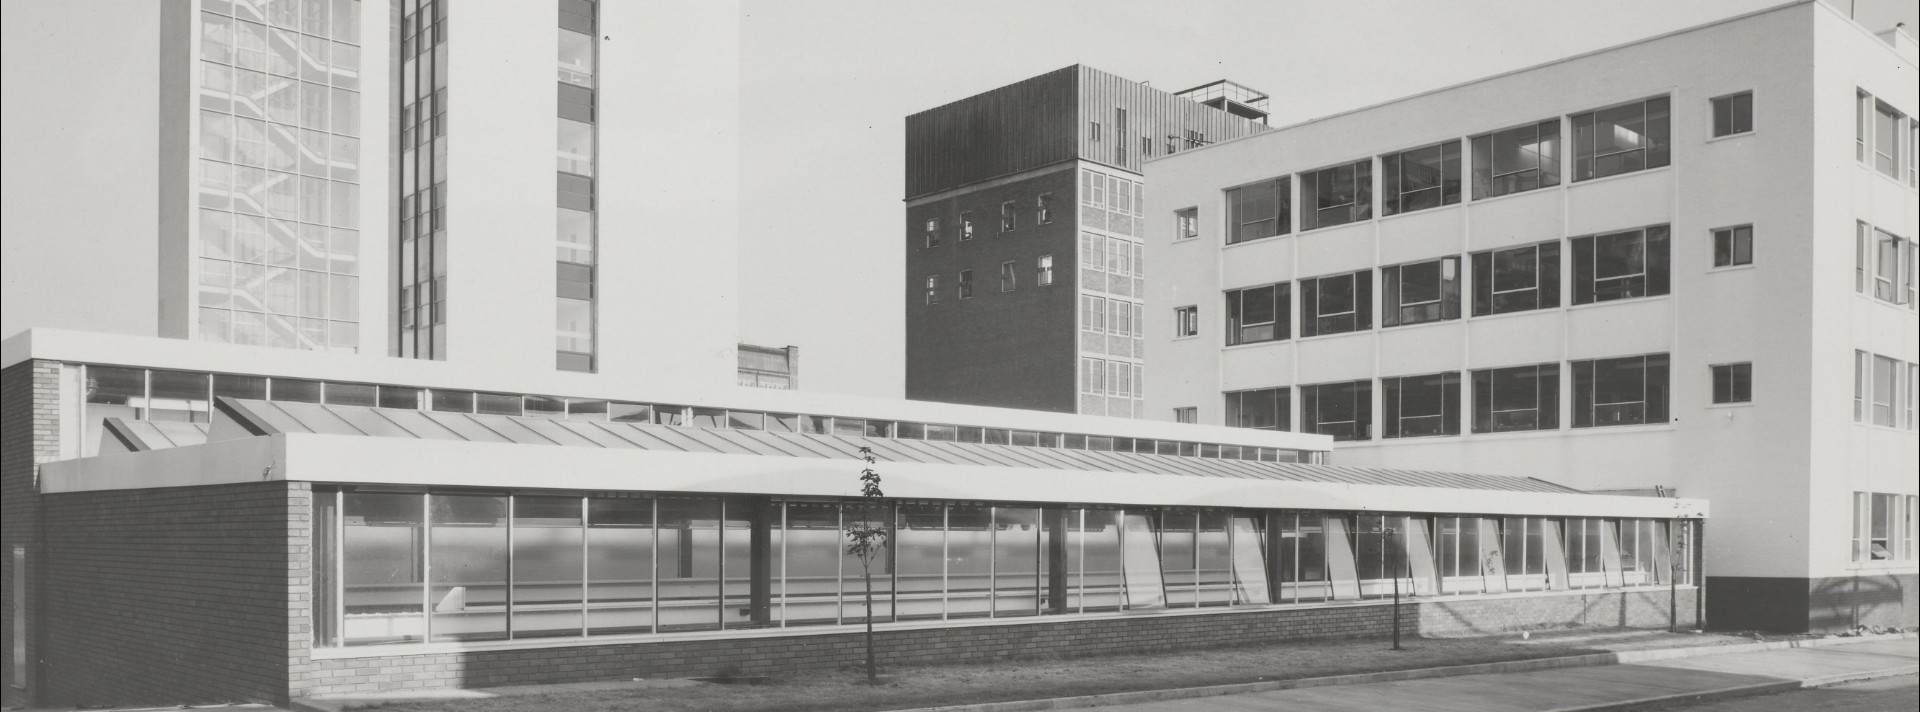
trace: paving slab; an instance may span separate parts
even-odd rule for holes
[[[1559,710],[1604,710],[1662,700],[1782,691],[1801,686],[1914,672],[1920,651],[1911,638],[1850,644],[1695,657],[1634,664],[1572,668],[1282,690],[1236,695],[1160,701],[1103,708],[1133,712],[1180,712],[1309,709],[1330,712],[1356,712],[1386,709],[1430,710],[1434,712],[1545,712]]]

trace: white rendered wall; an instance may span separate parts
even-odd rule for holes
[[[1840,576],[1856,570],[1850,559],[1853,491],[1915,494],[1920,471],[1915,432],[1852,422],[1853,350],[1862,350],[1910,363],[1920,362],[1920,321],[1913,310],[1854,293],[1854,255],[1851,247],[1857,220],[1909,239],[1920,236],[1920,207],[1914,187],[1855,160],[1853,97],[1862,89],[1911,117],[1920,114],[1920,91],[1911,57],[1901,60],[1876,37],[1836,13],[1816,13],[1813,71],[1818,94],[1815,111],[1813,233],[1825,248],[1812,254],[1812,392],[1823,395],[1811,405],[1812,465],[1807,491],[1811,524],[1807,541],[1814,576]],[[1914,571],[1911,561],[1901,570]]]
[[[555,366],[556,93],[557,9],[551,1],[459,5],[450,13],[447,360],[502,373],[556,373],[586,389],[596,382],[703,384],[732,389],[736,364],[737,154],[737,8],[730,3],[668,4],[600,3],[596,191],[598,234],[598,374],[559,373]]]
[[[0,147],[5,165],[0,227],[8,236],[0,263],[7,298],[0,300],[0,337],[31,328],[70,328],[139,335],[157,335],[157,273],[159,60],[162,4],[148,0],[104,0],[82,4],[52,0],[9,0],[0,4],[6,99],[0,121]]]
[[[1683,495],[1713,500],[1717,515],[1706,537],[1711,575],[1815,576],[1832,574],[1847,555],[1844,499],[1855,487],[1835,480],[1903,479],[1878,491],[1913,492],[1913,432],[1863,432],[1851,423],[1851,350],[1871,331],[1882,352],[1913,362],[1913,314],[1852,295],[1852,224],[1846,197],[1825,198],[1826,187],[1875,178],[1874,209],[1914,211],[1914,192],[1852,162],[1852,80],[1813,73],[1873,70],[1893,101],[1912,114],[1914,68],[1824,6],[1804,3],[1171,156],[1149,163],[1148,361],[1156,373],[1146,393],[1151,417],[1167,419],[1175,407],[1198,406],[1202,423],[1222,423],[1225,391],[1362,379],[1375,381],[1375,440],[1335,447],[1336,463],[1535,475],[1583,489],[1677,487]],[[1224,188],[1661,95],[1672,97],[1672,166],[1479,201],[1450,206],[1224,247]],[[1224,348],[1223,290],[1657,224],[1671,226],[1672,289],[1670,295],[1487,317],[1462,320],[1303,339],[1286,341]],[[1562,363],[1562,430],[1380,441],[1379,378],[1550,362]],[[1665,352],[1670,354],[1670,423],[1572,429],[1568,361]],[[1755,132],[1711,141],[1709,99],[1742,91],[1754,92]],[[1711,229],[1752,223],[1756,255],[1750,268],[1713,270]],[[1753,404],[1712,406],[1710,364],[1753,362]],[[1172,212],[1192,205],[1200,208],[1200,239],[1172,244]],[[1172,308],[1199,305],[1201,335],[1169,339]],[[1830,302],[1879,313],[1871,325],[1853,327]],[[1562,179],[1571,174],[1571,126],[1562,121]],[[1833,61],[1815,53],[1816,21],[1822,43],[1847,45]],[[1562,247],[1562,300],[1571,305],[1570,255]],[[1463,402],[1463,431],[1472,427]]]

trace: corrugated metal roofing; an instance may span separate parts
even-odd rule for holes
[[[1269,462],[1121,452],[1072,450],[954,442],[701,428],[624,422],[555,420],[536,417],[473,414],[221,398],[217,410],[256,434],[311,433],[484,442],[810,458],[859,459],[861,447],[870,448],[877,461],[979,466],[1010,466],[1065,470],[1441,488],[1560,493],[1581,492],[1535,478],[1425,471]],[[158,444],[161,429],[184,424],[132,422],[123,429],[147,434]],[[200,426],[198,442],[205,439],[205,426]],[[165,447],[183,444],[167,438]]]

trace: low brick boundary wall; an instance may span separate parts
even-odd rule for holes
[[[723,675],[767,675],[838,669],[864,661],[863,637],[858,631],[688,640],[311,660],[300,696],[437,687],[468,687]],[[1027,622],[876,631],[877,656],[891,665],[923,665],[1037,656],[1074,656],[1218,647],[1310,639],[1386,636],[1392,631],[1391,604],[1383,600],[1332,606],[1092,619],[1031,619]],[[1667,590],[1640,589],[1462,599],[1426,598],[1403,602],[1401,617],[1404,635],[1432,637],[1480,635],[1511,630],[1611,626],[1660,627],[1667,626]],[[1681,624],[1692,625],[1693,589],[1679,590]]]

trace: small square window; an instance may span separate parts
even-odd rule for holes
[[[1198,238],[1198,219],[1196,206],[1175,211],[1176,228],[1174,238],[1176,241]]]
[[[1175,337],[1187,337],[1196,336],[1198,332],[1198,321],[1197,306],[1184,306],[1175,309],[1176,322],[1175,327]]]
[[[1752,264],[1752,227],[1748,225],[1717,229],[1713,231],[1714,243],[1714,267],[1723,267]]]
[[[1736,363],[1711,366],[1713,404],[1747,403],[1752,401],[1751,390],[1751,363]]]
[[[1748,92],[1712,99],[1713,126],[1713,137],[1719,137],[1752,132],[1752,92]]]
[[[1194,424],[1197,423],[1197,407],[1180,407],[1174,409],[1174,419],[1176,423]]]

